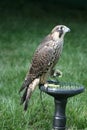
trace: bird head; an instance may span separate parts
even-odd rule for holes
[[[55,27],[54,27],[51,33],[51,34],[53,38],[53,40],[58,41],[56,40],[63,39],[65,34],[68,32],[70,32],[70,30],[67,26],[63,25],[59,25]]]

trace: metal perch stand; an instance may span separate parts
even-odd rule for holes
[[[40,90],[48,94],[49,95],[53,96],[54,98],[55,107],[55,111],[53,121],[53,130],[65,130],[66,128],[66,115],[65,113],[67,101],[68,98],[74,96],[83,92],[84,91],[84,87],[81,85],[75,83],[61,82],[52,81],[48,81],[48,87],[43,86],[45,85],[40,85]]]

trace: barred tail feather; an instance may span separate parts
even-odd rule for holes
[[[30,85],[32,81],[31,78],[29,78],[25,80],[21,87],[19,91],[19,93],[25,89],[25,88],[29,86],[29,83]]]
[[[23,96],[21,97],[21,103],[20,104],[24,104],[24,109],[26,111],[28,106],[28,101],[29,101],[29,99],[30,99],[31,95],[34,90],[39,83],[40,81],[40,78],[36,78],[36,79],[34,79],[33,81],[29,82],[26,83],[26,85],[24,84],[24,86],[22,86],[22,88],[20,89],[20,93],[23,89],[25,89],[24,93],[23,93]],[[28,81],[30,81],[28,80]],[[25,82],[24,83],[25,83]]]
[[[32,90],[32,89],[28,87],[29,88],[26,88],[24,92],[22,97],[21,98],[21,104],[20,102],[21,105],[24,104],[24,110],[26,111],[28,107],[28,102],[31,96]]]
[[[20,105],[21,105],[25,102],[26,98],[27,90],[29,88],[26,88],[24,92],[22,98],[21,96],[21,100]]]
[[[26,98],[24,104],[24,110],[26,111],[28,107],[28,102],[30,98],[32,93],[32,89],[30,88],[27,89]]]

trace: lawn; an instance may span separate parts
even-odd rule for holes
[[[53,98],[52,98],[45,94],[43,94],[43,100],[45,111],[44,111],[41,103],[40,92],[38,88],[34,92],[30,101],[28,111],[26,112],[23,111],[23,106],[20,106],[20,96],[18,92],[21,85],[27,72],[31,62],[32,56],[36,48],[39,44],[42,39],[49,33],[54,26],[58,24],[62,24],[66,25],[71,28],[71,32],[65,36],[65,42],[63,52],[59,62],[56,67],[62,71],[64,76],[59,80],[66,81],[70,81],[79,83],[84,85],[85,89],[85,92],[75,97],[71,98],[68,102],[66,111],[67,117],[67,125],[70,130],[87,130],[87,12],[84,10],[78,10],[63,8],[58,8],[55,4],[55,6],[49,5],[49,9],[47,6],[43,6],[38,4],[33,5],[31,4],[12,4],[6,4],[0,4],[0,130],[51,130],[52,126],[52,118],[54,111],[54,107]]]

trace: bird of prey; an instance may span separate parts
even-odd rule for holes
[[[58,25],[52,29],[51,33],[46,36],[37,48],[34,54],[30,68],[21,87],[19,92],[22,92],[20,91],[24,90],[23,96],[21,98],[21,103],[24,104],[24,110],[27,110],[28,104],[28,102],[30,98],[32,93],[39,84],[46,84],[47,82],[47,80],[48,76],[52,76],[52,75],[56,76],[57,74],[57,73],[54,68],[56,64],[60,57],[63,47],[64,40],[64,36],[68,31],[69,33],[70,29],[64,25]]]

